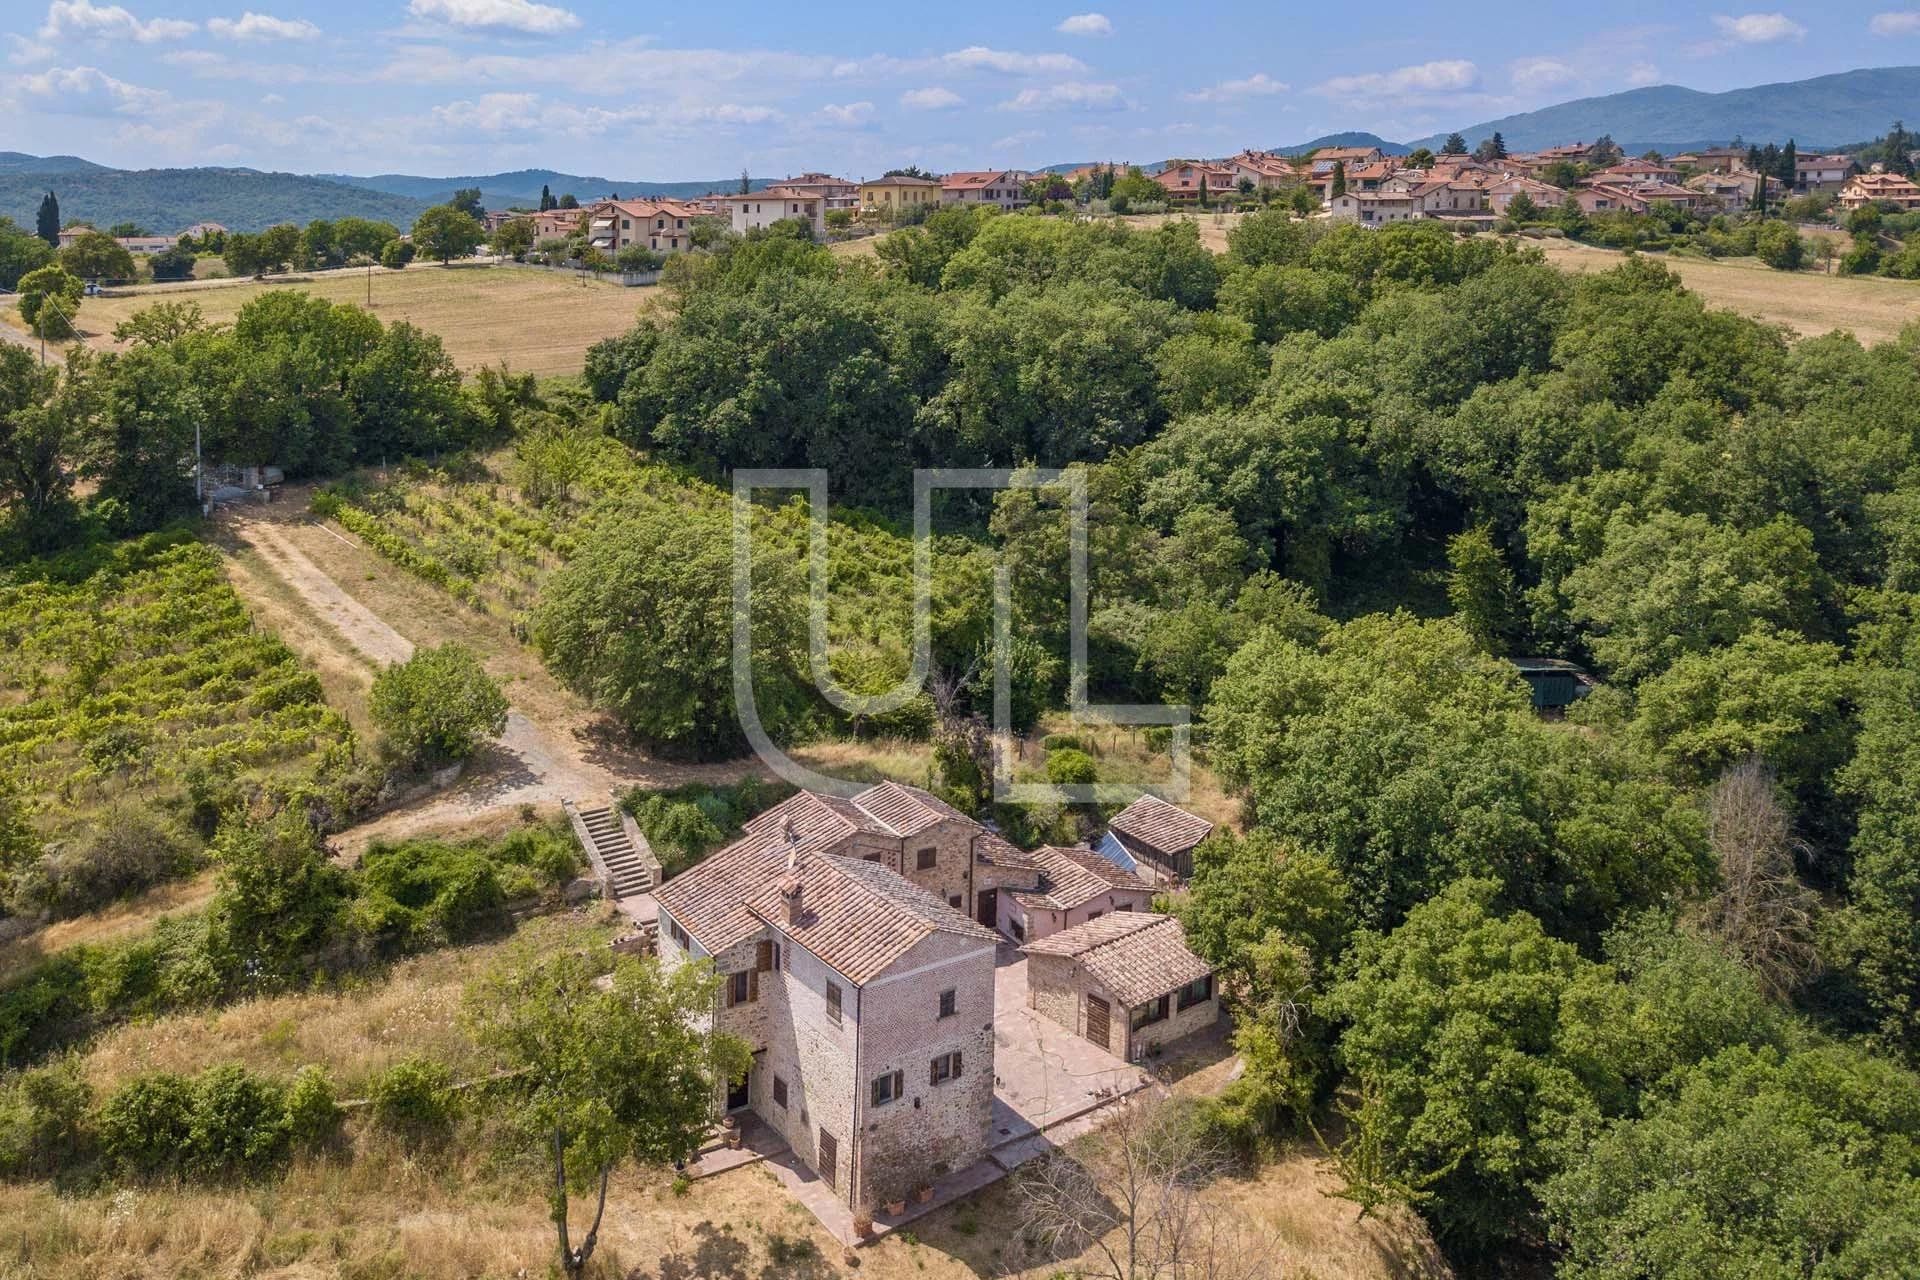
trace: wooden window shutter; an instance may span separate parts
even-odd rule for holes
[[[760,970],[757,968],[749,973],[748,994],[748,1002],[754,1002],[758,1001],[758,980]]]
[[[940,1059],[936,1059],[930,1060],[929,1069],[929,1086],[936,1085],[939,1083],[939,1071]]]
[[[757,942],[755,967],[756,971],[767,971],[773,969],[773,943],[767,939]]]
[[[962,1052],[959,1050],[954,1050],[951,1056],[952,1072],[951,1070],[952,1077],[957,1078],[962,1074]]]

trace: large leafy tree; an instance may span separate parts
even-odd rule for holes
[[[457,207],[443,205],[430,208],[420,215],[412,230],[412,241],[418,252],[444,263],[470,256],[485,240],[485,233],[481,223],[469,213]]]
[[[50,263],[54,257],[54,250],[41,239],[13,223],[11,219],[0,217],[0,289],[14,290],[24,275]]]
[[[581,955],[560,953],[507,965],[471,990],[467,1009],[477,1037],[513,1075],[506,1087],[517,1102],[511,1119],[530,1149],[551,1157],[553,1176],[548,1195],[561,1267],[572,1280],[582,1276],[595,1250],[611,1176],[626,1160],[662,1164],[690,1159],[705,1139],[722,1082],[742,1076],[752,1063],[749,1045],[711,1028],[717,981],[705,965],[687,964],[665,973],[654,959],[618,958],[608,981],[602,981],[598,967]],[[595,1215],[578,1243],[570,1230],[570,1198],[573,1193],[595,1194]]]
[[[59,252],[60,261],[69,272],[84,279],[122,281],[131,280],[136,272],[132,254],[113,237],[97,231],[86,231],[77,236]]]
[[[599,518],[571,563],[550,579],[533,614],[533,640],[555,672],[572,687],[613,712],[646,744],[687,754],[717,757],[737,751],[744,742],[736,711],[732,658],[735,620],[732,525],[726,509],[685,509],[671,502],[637,503]],[[773,729],[792,725],[805,709],[795,677],[803,650],[804,618],[793,559],[761,544],[752,564],[754,694],[762,722]]]
[[[45,338],[70,338],[78,335],[74,323],[84,292],[83,282],[56,263],[50,263],[27,273],[18,280],[19,310],[32,333]]]
[[[1920,1230],[1920,1159],[1911,1136],[1920,1129],[1920,1077],[1851,1049],[1837,1046],[1792,1052],[1735,1047],[1679,1074],[1656,1092],[1639,1117],[1616,1120],[1583,1154],[1545,1184],[1544,1195],[1555,1238],[1565,1249],[1557,1274],[1570,1280],[1626,1280],[1641,1277],[1861,1277],[1898,1275],[1910,1269]]]
[[[1703,879],[1707,858],[1698,813],[1630,753],[1538,723],[1513,668],[1482,653],[1457,625],[1397,615],[1371,615],[1331,630],[1312,648],[1265,631],[1234,655],[1215,687],[1207,715],[1215,765],[1228,785],[1247,794],[1259,824],[1330,857],[1348,878],[1361,920],[1382,927],[1462,874],[1502,879],[1511,901],[1527,906],[1570,937],[1595,938],[1622,908],[1646,904]]]

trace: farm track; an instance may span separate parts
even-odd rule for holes
[[[394,840],[428,832],[477,827],[523,806],[550,808],[567,799],[590,806],[605,805],[609,792],[634,786],[659,787],[695,780],[734,780],[753,769],[747,762],[702,766],[665,763],[626,749],[604,747],[609,728],[602,717],[546,716],[525,704],[509,681],[510,710],[505,730],[452,789],[394,809],[342,834],[334,843],[344,852],[356,852],[375,840]],[[244,597],[253,597],[264,585],[250,580],[254,569],[264,570],[295,596],[302,611],[324,625],[304,628],[298,647],[309,648],[317,638],[335,651],[329,655],[308,653],[309,660],[354,669],[367,685],[380,667],[409,658],[416,644],[367,603],[350,593],[300,545],[302,540],[339,539],[340,555],[365,563],[368,577],[403,592],[432,592],[328,528],[274,512],[236,512],[227,518],[230,532],[258,558],[232,575]],[[433,600],[420,609],[390,614],[426,642],[436,642],[425,623],[444,602]],[[262,601],[264,614],[287,613],[280,602]]]

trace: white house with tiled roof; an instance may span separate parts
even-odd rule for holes
[[[1142,912],[1103,916],[1023,946],[1028,962],[1028,1000],[1032,1009],[1123,1059],[1139,1062],[1173,1041],[1211,1028],[1219,1018],[1218,994],[1211,967],[1187,947],[1181,923],[1172,916]]]
[[[709,961],[724,980],[714,1017],[717,1028],[743,1038],[754,1052],[750,1073],[727,1092],[725,1108],[759,1115],[856,1212],[872,1212],[984,1157],[991,1146],[994,1081],[994,972],[997,935],[884,864],[894,836],[878,830],[863,806],[813,795],[818,804],[792,805],[772,825],[764,824],[656,890],[662,964]],[[830,849],[865,846],[879,845],[880,859]]]

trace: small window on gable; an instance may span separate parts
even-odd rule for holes
[[[957,1011],[957,994],[955,989],[948,989],[941,992],[938,999],[938,1018],[944,1018],[954,1016]]]
[[[937,848],[927,847],[918,850],[916,856],[916,865],[918,870],[926,870],[934,868],[937,863]]]
[[[783,1108],[788,1106],[787,1082],[781,1077],[777,1075],[773,1077],[772,1088],[772,1097],[775,1104]]]
[[[832,982],[828,982],[826,988],[826,1010],[828,1019],[837,1026],[842,1023],[842,993],[838,985]]]

